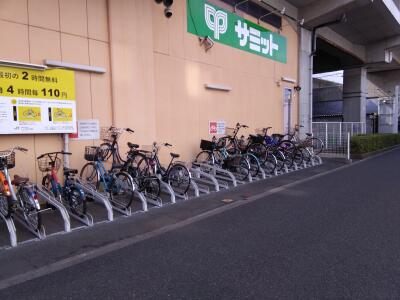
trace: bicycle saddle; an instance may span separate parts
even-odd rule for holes
[[[138,144],[134,144],[129,142],[127,143],[128,147],[132,149],[132,148],[136,149],[140,147],[139,146]]]
[[[63,172],[65,176],[78,174],[78,170],[76,169],[64,168]]]
[[[305,134],[309,137],[312,137],[312,133],[307,133]]]
[[[17,175],[14,175],[14,179],[12,180],[12,184],[16,186],[20,186],[19,185],[27,183],[29,180],[29,178],[25,177],[21,177]]]
[[[170,154],[172,158],[178,158],[181,156],[179,154],[171,153]]]

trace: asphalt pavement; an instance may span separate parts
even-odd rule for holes
[[[83,262],[0,291],[0,299],[400,299],[400,218],[399,183],[400,149],[387,153],[309,180],[251,200],[251,196],[237,201],[250,202],[220,212],[143,240]],[[29,260],[28,256],[20,259]]]

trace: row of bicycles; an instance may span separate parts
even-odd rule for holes
[[[44,190],[76,216],[82,217],[87,214],[87,203],[94,200],[81,188],[84,184],[97,192],[106,195],[114,207],[127,210],[132,204],[136,190],[151,199],[159,199],[163,182],[167,184],[177,193],[185,196],[190,187],[192,179],[190,168],[208,165],[224,169],[234,173],[238,180],[245,181],[250,175],[254,177],[263,169],[270,173],[310,160],[322,151],[324,146],[322,141],[309,135],[300,141],[298,133],[300,127],[296,126],[292,133],[284,135],[268,134],[271,127],[257,129],[255,134],[247,136],[239,135],[240,129],[249,127],[238,123],[234,128],[227,128],[226,135],[219,138],[213,137],[211,141],[201,140],[200,151],[193,162],[189,164],[178,160],[179,154],[170,152],[170,159],[167,165],[162,164],[159,157],[160,149],[173,147],[168,143],[155,143],[143,147],[128,141],[126,155],[121,155],[119,139],[122,134],[134,134],[133,130],[129,128],[124,129],[112,127],[102,129],[102,143],[98,146],[86,146],[84,153],[86,163],[80,170],[63,167],[63,157],[73,155],[69,152],[61,151],[44,153],[37,157],[38,168],[43,174],[41,186],[31,183],[29,179],[15,175],[11,179],[10,170],[15,167],[16,152],[27,152],[26,148],[18,147],[0,152],[0,212],[4,218],[10,218],[17,213],[21,216],[28,227],[33,231],[39,231],[42,224],[41,212],[51,207],[43,207],[38,196],[38,189]],[[59,171],[62,167],[63,179],[59,179]]]
[[[286,134],[275,134],[269,135],[268,132],[272,127],[260,128],[255,130],[255,134],[251,134],[246,137],[243,135],[239,136],[239,133],[242,128],[247,128],[249,126],[237,123],[235,127],[226,129],[226,135],[219,138],[213,137],[211,141],[205,140],[201,140],[200,147],[203,150],[196,156],[195,163],[202,164],[214,165],[234,172],[238,179],[243,181],[247,179],[249,175],[254,177],[258,176],[261,168],[268,173],[272,173],[276,171],[281,171],[285,168],[291,169],[294,164],[300,165],[304,162],[309,163],[314,157],[322,152],[324,148],[324,143],[319,139],[307,133],[305,139],[300,139],[299,134],[301,126],[296,125],[293,131]]]

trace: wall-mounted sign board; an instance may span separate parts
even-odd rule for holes
[[[282,63],[286,63],[287,49],[287,44],[286,37],[271,31],[257,24],[240,17],[238,15],[222,9],[204,0],[187,0],[187,31],[201,37],[209,37],[214,41],[220,43],[277,61]]]
[[[45,71],[15,68],[5,67],[0,67],[0,134],[28,134],[51,133],[71,133],[76,132],[76,113],[75,90],[75,80],[73,71],[54,69]]]
[[[226,125],[225,121],[209,121],[209,134],[212,135],[224,135],[226,131]]]
[[[77,125],[77,132],[73,134],[69,134],[71,139],[84,140],[96,140],[100,139],[100,131],[99,120],[97,119],[92,119],[88,120],[78,120]]]

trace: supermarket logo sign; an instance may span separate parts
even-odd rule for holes
[[[186,0],[187,6],[187,31],[200,37],[210,37],[215,41],[222,44],[283,63],[287,63],[287,44],[286,37],[265,28],[257,24],[247,20],[237,15],[209,3],[205,0]]]
[[[207,4],[204,5],[205,11],[205,21],[209,29],[213,31],[214,33],[214,38],[219,41],[221,35],[226,33],[228,28],[228,15],[224,11],[215,9],[215,8]]]

